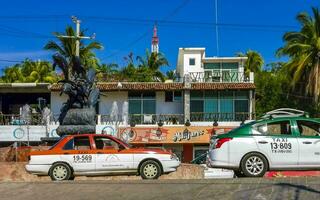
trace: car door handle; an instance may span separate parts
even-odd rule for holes
[[[64,155],[67,155],[71,153],[69,153],[64,153]]]
[[[303,144],[312,144],[312,142],[308,141],[304,141]]]
[[[97,154],[103,154],[103,152],[97,152]]]
[[[258,143],[263,144],[267,144],[269,142],[265,141],[258,141]]]

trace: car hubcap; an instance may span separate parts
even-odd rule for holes
[[[56,180],[63,180],[65,179],[67,175],[67,171],[66,167],[59,165],[60,166],[56,166],[53,170],[53,175]]]
[[[262,159],[256,156],[253,156],[248,159],[247,158],[246,164],[246,168],[249,173],[253,175],[257,175],[261,173],[262,172],[264,167],[264,163],[263,163]]]
[[[158,169],[157,168],[154,164],[147,164],[144,168],[144,175],[148,178],[152,178],[156,176],[157,174]]]

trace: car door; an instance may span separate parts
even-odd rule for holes
[[[117,171],[125,171],[132,170],[133,168],[133,154],[129,151],[121,144],[111,138],[110,138],[106,136],[95,136],[94,139],[97,157],[96,158],[96,170],[97,172],[102,171],[110,171],[108,172]]]
[[[299,134],[298,141],[300,150],[299,153],[299,163],[300,167],[320,167],[320,123],[316,121],[304,119],[300,120],[296,120],[296,130]]]
[[[289,120],[278,120],[274,119],[266,122],[257,124],[253,126],[253,135],[255,139],[258,148],[260,152],[266,155],[269,160],[269,164],[271,168],[289,168],[298,167],[298,162],[299,148],[297,138],[293,131],[291,126],[292,122]]]
[[[92,142],[90,141],[90,137],[86,136],[76,136],[72,138],[63,146],[62,153],[60,156],[61,160],[70,163],[70,164],[75,172],[83,172],[90,171],[94,172],[95,170],[96,155],[92,147]]]

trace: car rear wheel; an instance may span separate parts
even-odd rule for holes
[[[261,155],[257,153],[250,153],[244,157],[241,162],[241,170],[246,177],[262,177],[265,173],[266,172],[268,167],[268,163],[264,156]]]
[[[50,169],[49,174],[52,180],[55,181],[60,181],[69,180],[73,177],[71,168],[70,167],[70,166],[64,163],[55,163]]]
[[[152,160],[148,160],[143,163],[142,164],[140,168],[140,174],[143,179],[158,179],[158,178],[161,174],[161,169],[159,165],[156,161]]]

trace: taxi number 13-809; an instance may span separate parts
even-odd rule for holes
[[[274,140],[270,143],[271,147],[272,153],[292,153],[292,144],[289,142],[288,142],[287,138],[271,138]]]

